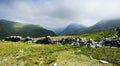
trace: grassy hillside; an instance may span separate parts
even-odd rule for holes
[[[89,33],[92,33],[101,31],[106,30],[117,28],[120,28],[120,19],[113,19],[109,20],[103,20],[99,22],[93,26],[88,29],[89,30],[85,32]]]
[[[60,66],[69,66],[67,65],[74,66],[99,66],[97,65],[102,66],[120,66],[120,53],[119,48],[113,48],[115,49],[109,48],[98,48],[100,49],[93,48],[79,47],[75,47],[67,45],[55,45],[57,44],[51,45],[35,44],[30,44],[19,42],[0,42],[0,66],[50,66],[55,63],[56,63]],[[99,59],[103,59],[108,61],[111,63],[107,64],[102,64],[98,62]],[[95,59],[91,60],[90,60],[89,56],[91,56]]]
[[[47,45],[41,44],[31,44],[20,42],[10,42],[0,41],[0,66],[50,66],[55,63],[59,64],[57,65],[60,66],[69,66],[67,65],[74,66],[120,66],[120,48],[111,48],[105,47],[99,48],[95,48],[79,47],[67,45],[63,45],[51,44]],[[104,31],[96,33],[90,34],[85,34],[77,36],[55,36],[51,38],[54,40],[60,40],[62,38],[66,38],[71,37],[75,38],[76,37],[82,37],[82,38],[86,37],[88,41],[90,38],[95,39],[99,39],[105,37],[112,37],[116,35],[120,32],[115,29],[111,29],[111,30]],[[99,59],[100,61],[101,59],[109,62],[110,63],[106,64],[99,63]],[[94,58],[91,61],[90,56]],[[41,37],[39,38],[35,38],[38,39],[43,38]]]
[[[106,47],[100,48],[92,48],[91,48],[82,47],[78,49],[81,49],[82,52],[80,53],[78,53],[78,55],[82,53],[83,54],[87,55],[88,56],[92,56],[92,57],[100,60],[100,59],[109,61],[110,62],[118,65],[119,66],[120,66],[120,48],[104,48]],[[113,66],[114,66],[114,65],[113,64]]]
[[[115,29],[109,29],[111,30],[107,30],[95,33],[88,34],[87,32],[87,34],[83,34],[79,36],[74,36],[76,37],[80,37],[85,38],[83,37],[87,38],[88,41],[90,38],[94,39],[98,39],[102,38],[109,37],[117,36],[119,31],[118,31]]]
[[[10,36],[15,35],[26,37],[27,36],[34,37],[38,37],[42,36],[53,35],[51,36],[55,35],[55,33],[49,30],[43,28],[43,27],[36,25],[28,24],[24,24],[16,22],[13,22],[4,20],[0,20],[0,39]]]
[[[78,37],[82,38],[86,38],[88,40],[92,39],[90,38],[95,39],[99,39],[103,38],[108,37],[118,36],[120,34],[120,30],[119,32],[117,29],[112,29],[103,31],[99,32],[93,33],[88,33],[79,35],[69,36],[53,36],[52,39],[55,40],[60,40],[62,38],[78,38]],[[39,39],[41,38],[36,38]]]
[[[86,33],[94,33],[107,30],[118,28],[120,28],[120,19],[114,19],[110,20],[103,20],[99,22],[94,25],[89,27],[84,27],[83,25],[83,27],[79,25],[76,27],[71,28],[72,26],[68,26],[63,32],[62,31],[60,35],[68,35],[66,36],[71,35],[78,35]],[[80,28],[76,28],[79,27],[80,27]],[[81,28],[81,27],[82,27],[83,28]],[[70,28],[69,28],[69,27],[70,27]]]
[[[106,30],[94,33],[87,33],[79,35],[67,36],[53,36],[52,39],[55,40],[60,40],[62,38],[78,38],[78,37],[82,38],[86,38],[88,40],[92,39],[90,38],[95,39],[99,39],[103,38],[108,37],[118,36],[120,33],[120,31],[116,30],[118,29],[109,29],[111,30]],[[39,39],[41,38],[36,38]]]

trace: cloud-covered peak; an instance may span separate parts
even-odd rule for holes
[[[35,24],[39,25],[43,25],[41,26],[51,29],[57,27],[63,27],[69,25],[67,24],[75,23],[84,24],[82,25],[90,26],[96,23],[101,20],[107,19],[120,18],[120,0],[0,0],[0,19],[6,19],[16,21],[22,22]]]

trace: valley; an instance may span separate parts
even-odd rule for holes
[[[95,25],[92,27],[87,28],[83,26],[75,24],[72,24],[67,27],[61,34],[57,35],[52,31],[50,30],[48,30],[42,27],[37,25],[25,24],[20,23],[16,22],[11,22],[4,20],[0,20],[1,29],[0,30],[1,31],[0,36],[1,39],[0,44],[0,65],[3,66],[12,66],[10,65],[17,66],[70,66],[68,65],[73,66],[119,66],[120,64],[120,44],[119,46],[120,31],[119,26],[111,28],[104,29],[104,27],[100,28],[94,27]],[[77,34],[78,31],[83,32]],[[117,23],[114,24],[117,25]],[[109,42],[108,40],[109,38]]]
[[[0,66],[120,66],[120,0],[0,0]]]

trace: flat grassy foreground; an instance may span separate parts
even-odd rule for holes
[[[0,66],[53,66],[51,65],[55,63],[59,66],[120,66],[120,48],[93,48],[79,47],[75,47],[67,45],[55,45],[57,44],[52,45],[36,44],[30,44],[19,42],[0,42]],[[102,59],[110,62],[107,64],[103,64],[98,62],[98,60],[99,60]],[[94,58],[92,60],[90,57],[90,56]]]

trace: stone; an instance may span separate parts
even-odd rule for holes
[[[57,66],[57,63],[55,63],[51,66]]]
[[[93,60],[93,58],[94,57],[90,56],[90,60]]]
[[[99,62],[104,64],[108,64],[109,62],[103,60],[99,60]]]
[[[78,50],[78,52],[81,52],[81,50]]]
[[[20,49],[19,52],[22,53],[25,51],[22,49]]]

